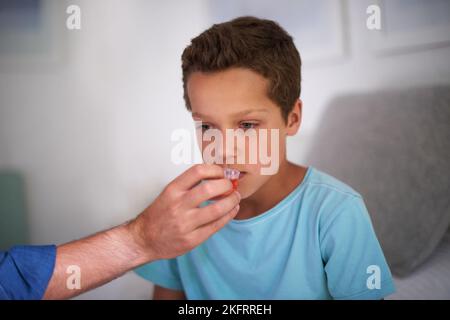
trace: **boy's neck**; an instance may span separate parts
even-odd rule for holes
[[[239,220],[252,218],[272,208],[281,201],[299,185],[303,180],[307,172],[307,168],[293,164],[286,160],[280,164],[279,171],[276,175],[272,176],[259,190],[249,197],[240,201],[240,209],[235,219]]]

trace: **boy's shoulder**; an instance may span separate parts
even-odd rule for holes
[[[304,198],[310,209],[308,213],[310,217],[319,217],[318,221],[324,230],[333,221],[338,216],[349,221],[366,221],[366,216],[367,210],[362,196],[350,186],[337,178],[310,166],[310,171],[306,181]]]
[[[309,173],[305,182],[305,186],[308,191],[315,193],[319,193],[320,195],[333,196],[339,198],[346,198],[350,197],[362,199],[361,194],[355,190],[350,186],[337,178],[314,167],[310,166],[308,169]]]

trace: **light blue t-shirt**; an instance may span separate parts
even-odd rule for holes
[[[184,291],[187,299],[381,299],[395,291],[390,271],[374,231],[362,197],[350,187],[334,178],[310,166],[303,181],[285,198],[270,210],[253,218],[244,220],[232,220],[222,229],[198,247],[187,253],[174,259],[154,261],[135,270],[139,275],[160,286],[171,289]]]

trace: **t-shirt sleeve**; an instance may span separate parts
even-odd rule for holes
[[[390,271],[372,226],[370,218],[362,198],[349,195],[323,222],[323,226],[320,230],[320,246],[326,274],[329,292],[336,299],[380,299],[394,292],[395,289]]]
[[[16,246],[5,252],[0,252],[0,300],[31,300],[42,299],[52,275],[54,268],[56,256],[56,245],[48,245],[46,246]]]
[[[135,271],[138,275],[151,282],[159,286],[170,289],[175,290],[184,291],[183,287],[179,273],[179,271],[176,259],[170,259],[166,260],[158,260],[135,269]]]

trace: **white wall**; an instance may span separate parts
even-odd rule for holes
[[[62,243],[120,223],[134,216],[150,202],[167,182],[183,170],[170,162],[170,135],[173,129],[183,127],[190,128],[190,116],[184,109],[181,80],[180,54],[191,38],[210,25],[213,20],[209,14],[210,3],[206,0],[186,1],[74,1],[49,1],[58,31],[55,62],[44,68],[35,64],[30,68],[6,66],[5,57],[0,56],[0,168],[16,169],[23,173],[26,181],[31,239],[33,243]],[[303,76],[304,123],[299,135],[290,141],[290,158],[301,162],[327,102],[338,94],[357,91],[369,91],[392,86],[415,86],[450,82],[450,47],[445,45],[426,48],[406,50],[402,53],[381,56],[375,55],[369,47],[365,24],[367,1],[352,0],[342,3],[345,11],[343,32],[345,49],[341,57],[331,62],[304,64]],[[147,298],[151,289],[149,284],[130,273],[125,277],[81,297],[84,298]],[[70,32],[64,28],[65,6],[73,3],[80,5],[82,12],[82,30]],[[299,20],[306,13],[298,12]],[[283,8],[281,2],[277,2],[278,8]]]

